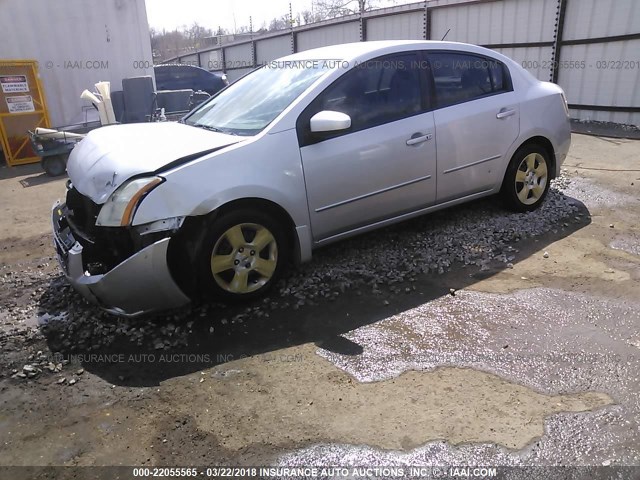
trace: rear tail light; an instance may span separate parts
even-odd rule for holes
[[[565,93],[563,92],[561,92],[561,96],[563,101],[563,105],[565,109],[566,115],[569,116],[569,109],[568,104]]]

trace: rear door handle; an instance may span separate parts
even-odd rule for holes
[[[514,110],[504,110],[504,109],[500,111],[496,116],[497,119],[502,119],[515,115],[516,111]]]
[[[427,134],[423,135],[419,133],[414,133],[411,138],[406,141],[406,145],[411,146],[419,144],[429,140],[432,138],[432,134]]]

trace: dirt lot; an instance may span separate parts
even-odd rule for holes
[[[492,198],[322,249],[311,264],[292,274],[268,300],[245,308],[201,304],[172,315],[128,321],[111,317],[86,304],[65,285],[54,260],[49,231],[49,208],[63,192],[65,179],[50,180],[35,167],[0,168],[0,281],[0,465],[424,465],[481,463],[500,465],[640,465],[640,210],[640,142],[576,135],[563,174],[545,208],[532,215],[505,214]]]

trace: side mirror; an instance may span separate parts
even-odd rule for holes
[[[316,113],[310,120],[310,130],[312,133],[331,132],[345,130],[351,127],[351,120],[350,116],[344,113],[335,111],[326,110]]]

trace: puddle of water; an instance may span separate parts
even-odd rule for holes
[[[621,407],[613,407],[593,413],[565,413],[554,415],[547,419],[544,436],[519,451],[488,443],[472,443],[455,446],[445,441],[430,442],[408,452],[386,451],[362,445],[320,444],[285,454],[278,458],[277,465],[290,467],[312,465],[359,466],[363,465],[410,466],[484,465],[501,466],[559,466],[637,465],[640,458],[636,452],[620,449],[621,436],[627,437]],[[582,476],[567,476],[569,471],[555,469],[551,473],[557,475],[540,475],[522,476],[522,471],[516,470],[500,478],[511,478],[519,480],[523,478],[539,479],[594,478],[591,471]],[[630,474],[608,478],[634,478]]]
[[[640,380],[637,373],[640,369],[640,354],[632,342],[640,329],[640,304],[590,296],[557,290],[541,288],[506,294],[459,291],[455,297],[447,296],[345,334],[346,338],[362,347],[363,354],[355,356],[342,355],[319,348],[316,353],[362,382],[373,382],[396,377],[407,370],[429,371],[442,366],[462,366],[484,371],[549,394],[576,392],[607,392],[619,406],[584,414],[556,414],[549,418],[543,438],[517,455],[490,445],[453,447],[448,444],[429,444],[408,455],[382,453],[372,449],[333,445],[296,452],[282,458],[284,464],[294,463],[308,455],[321,451],[342,461],[356,457],[366,465],[375,456],[377,463],[398,462],[426,464],[430,461],[468,463],[470,458],[481,458],[489,463],[506,464],[524,462],[534,464],[557,463],[582,464],[614,458],[632,463],[640,461],[640,430],[637,420],[640,415]]]
[[[445,365],[479,368],[548,393],[585,390],[576,372],[588,371],[595,376],[627,368],[627,362],[638,362],[637,350],[631,348],[625,341],[635,337],[640,324],[640,305],[613,301],[555,290],[542,288],[518,291],[511,294],[494,294],[460,290],[455,297],[446,296],[373,324],[362,327],[344,335],[347,339],[363,348],[362,355],[343,355],[319,348],[317,353],[362,382],[378,381],[396,376],[407,370],[423,370]],[[563,377],[561,384],[549,380],[555,377]]]

